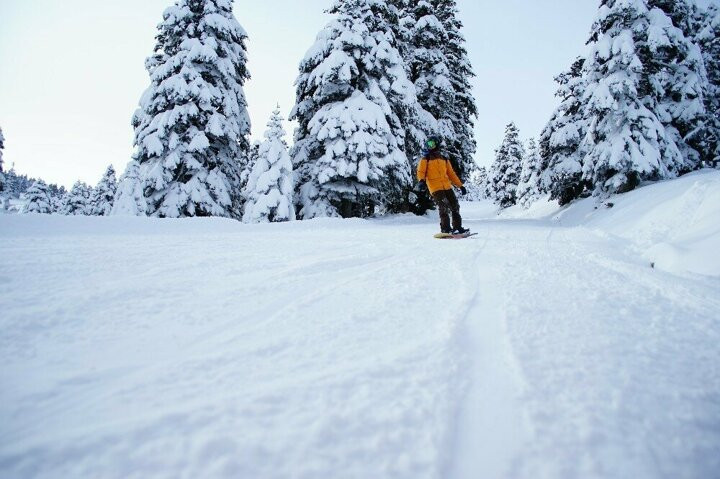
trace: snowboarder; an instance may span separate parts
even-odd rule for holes
[[[417,177],[421,184],[425,183],[439,209],[441,234],[464,235],[470,231],[462,227],[462,220],[458,200],[452,187],[453,185],[459,188],[464,196],[468,192],[452,167],[451,162],[440,153],[441,142],[437,138],[431,137],[426,142],[427,151],[419,163],[417,173]],[[452,216],[452,230],[450,222],[450,216]]]

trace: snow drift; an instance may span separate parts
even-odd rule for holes
[[[674,273],[689,272],[716,276],[720,276],[720,189],[720,170],[703,170],[677,179],[649,185],[626,194],[613,197],[599,205],[592,199],[584,200],[559,213],[555,218],[564,225],[582,225],[597,231],[630,241],[636,252],[657,267]]]

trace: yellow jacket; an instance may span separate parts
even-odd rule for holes
[[[428,158],[426,157],[422,158],[418,166],[417,173],[418,180],[425,181],[431,194],[437,191],[446,190],[450,190],[454,184],[458,189],[464,185],[455,173],[449,160],[439,155]]]

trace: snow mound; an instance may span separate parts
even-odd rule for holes
[[[659,269],[678,274],[689,272],[720,277],[720,257],[717,253],[720,248],[720,170],[702,170],[677,179],[653,184],[623,195],[615,196],[599,205],[595,199],[583,200],[561,212],[554,217],[565,226],[581,225],[605,234],[628,240],[639,255]]]
[[[546,195],[535,202],[531,204],[526,208],[519,205],[515,205],[504,210],[500,213],[500,217],[504,219],[522,219],[545,218],[558,212],[559,205],[556,201],[552,201],[549,199],[549,195]]]
[[[584,227],[601,236],[619,242],[621,247],[630,249],[633,256],[658,269],[675,274],[697,274],[720,277],[720,257],[717,253],[720,248],[720,170],[706,169],[679,178],[651,184],[622,195],[615,195],[606,200],[600,201],[594,197],[578,201],[565,208],[560,207],[557,202],[545,197],[525,208],[517,205],[498,211],[499,207],[489,200],[477,202],[463,202],[462,207],[463,217],[468,220],[525,221],[553,222],[563,227]],[[434,218],[438,215],[434,211],[430,216]]]

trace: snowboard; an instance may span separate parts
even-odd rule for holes
[[[473,236],[475,236],[479,233],[468,232],[467,233],[461,234],[456,234],[440,233],[433,236],[437,239],[464,239],[469,238]]]

